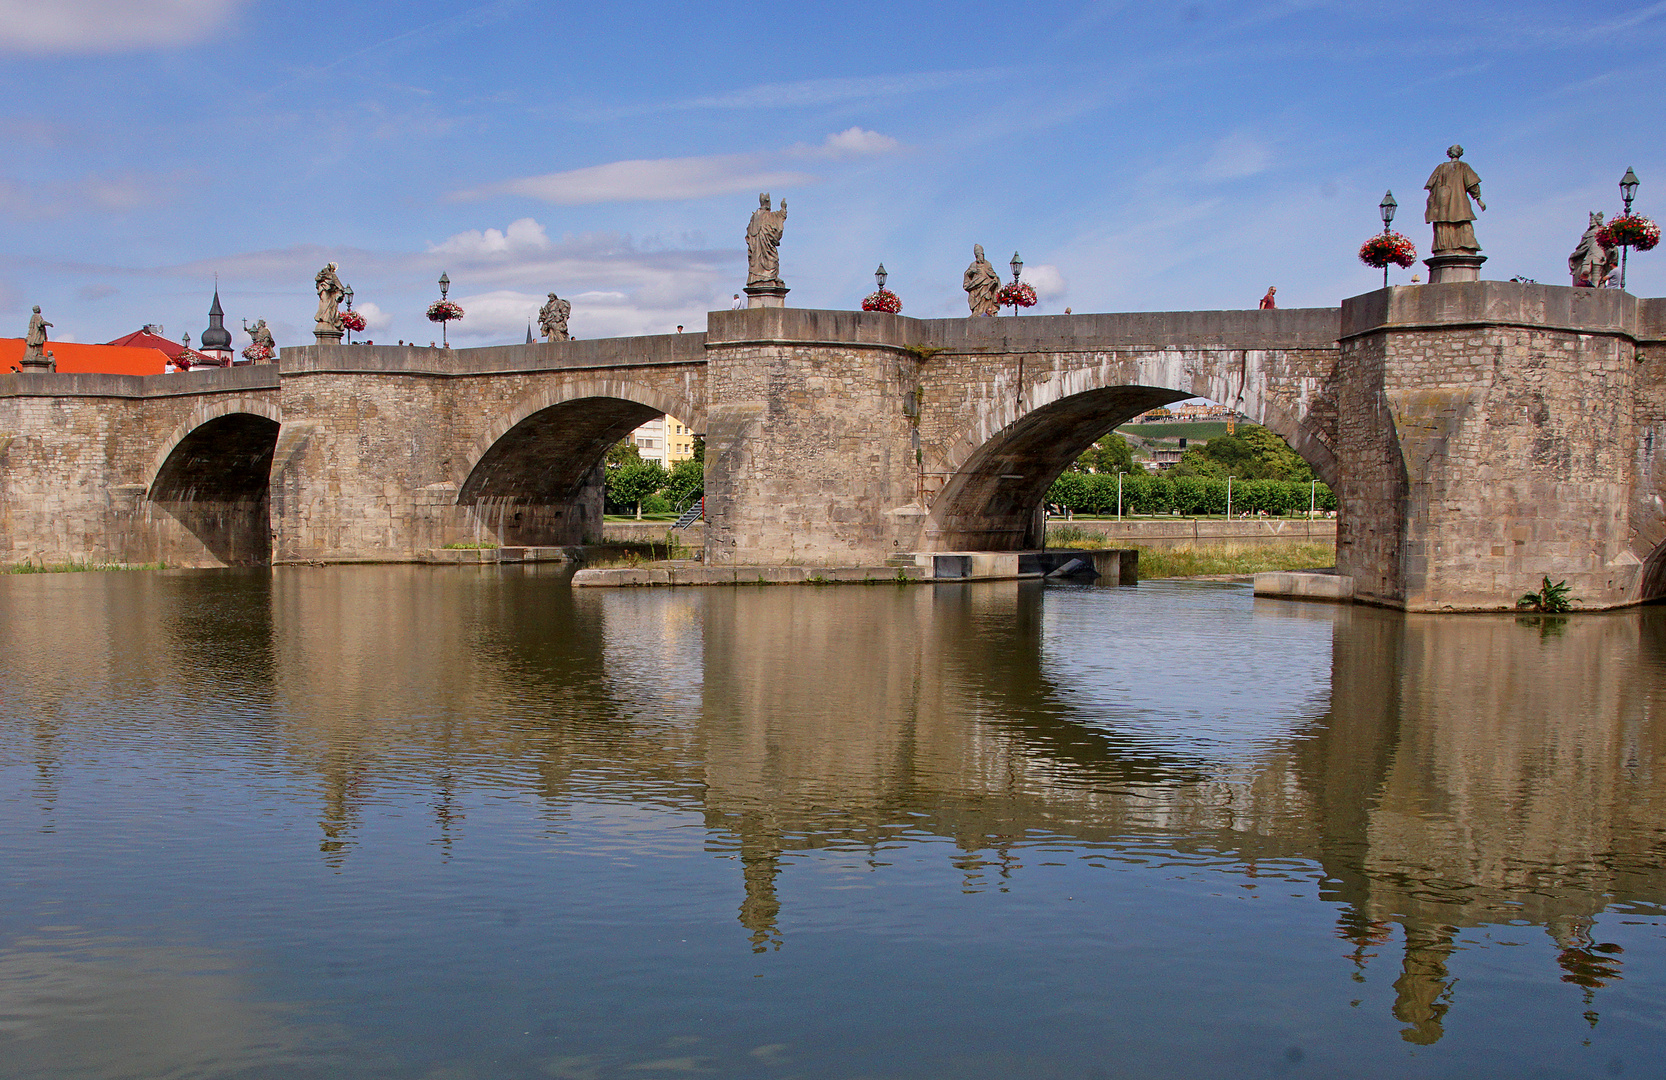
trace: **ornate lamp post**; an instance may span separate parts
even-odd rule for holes
[[[1016,286],[1019,282],[1022,269],[1024,264],[1018,252],[1016,250],[1009,265],[1012,271],[1013,279],[1012,283]],[[1016,303],[1012,305],[1013,309],[1013,314],[1016,316],[1019,307]]]
[[[1632,168],[1629,167],[1619,183],[1622,192],[1624,211],[1624,216],[1630,216],[1632,205],[1639,182]],[[1619,286],[1622,291],[1626,288],[1626,257],[1629,250],[1629,244],[1621,247],[1621,265]]]
[[[1383,200],[1379,205],[1379,209],[1384,228],[1384,234],[1387,235],[1390,231],[1390,226],[1397,209],[1397,203],[1390,190],[1386,192]],[[1388,287],[1388,267],[1385,262],[1383,269],[1384,277],[1384,287]]]
[[[878,290],[884,291],[888,275],[883,263],[880,263],[874,274]]]
[[[354,292],[351,286],[344,285],[344,299],[348,312],[352,313],[352,307]],[[346,327],[347,331],[347,344],[352,344],[351,340],[352,328],[349,322]]]
[[[441,291],[441,298],[444,302],[447,298],[450,283],[448,274],[443,270],[441,277],[438,281]],[[447,348],[449,347],[448,340],[448,320],[442,320],[442,345]]]

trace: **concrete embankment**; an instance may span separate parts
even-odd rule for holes
[[[1065,577],[1096,579],[1102,585],[1134,585],[1138,578],[1138,554],[1135,550],[1107,549],[1083,550],[1054,549],[1045,551],[898,553],[886,565],[837,567],[780,566],[709,566],[693,561],[665,561],[640,566],[580,569],[571,580],[574,587],[677,586],[766,584],[907,583],[953,583]]]
[[[704,546],[705,522],[698,522],[685,529],[672,532],[670,521],[608,521],[603,522],[603,539],[607,542],[665,543],[669,532],[681,545],[698,550]]]
[[[1180,518],[1125,520],[1126,521],[1048,519],[1047,528],[1048,544],[1069,544],[1073,529],[1078,537],[1103,537],[1109,542],[1157,550],[1181,547],[1205,547],[1217,545],[1274,546],[1285,544],[1334,544],[1336,540],[1335,519],[1280,518],[1216,519]]]

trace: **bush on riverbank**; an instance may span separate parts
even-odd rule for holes
[[[1200,477],[1173,477],[1140,473],[1122,476],[1122,510],[1125,515],[1221,515],[1227,512],[1228,480]],[[1231,482],[1232,513],[1263,513],[1276,516],[1306,512],[1313,503],[1322,512],[1337,508],[1335,494],[1325,485],[1263,479]],[[1115,514],[1118,506],[1118,478],[1114,475],[1065,472],[1050,488],[1045,501],[1082,514]]]

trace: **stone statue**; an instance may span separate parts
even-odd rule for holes
[[[558,297],[556,293],[550,292],[546,303],[538,312],[538,321],[541,332],[545,335],[545,340],[549,342],[570,340],[568,324],[571,308],[570,301]]]
[[[1480,210],[1485,211],[1486,205],[1480,196],[1480,178],[1469,165],[1461,160],[1463,149],[1460,145],[1452,145],[1447,151],[1449,160],[1436,167],[1425,186],[1429,192],[1425,220],[1434,225],[1434,240],[1430,255],[1439,255],[1445,252],[1479,252],[1480,248],[1471,224],[1477,218],[1468,201],[1473,198]]]
[[[1618,262],[1617,248],[1601,245],[1596,234],[1604,227],[1604,215],[1600,212],[1592,212],[1589,216],[1589,224],[1578,245],[1569,258],[1569,266],[1573,287],[1605,287]]]
[[[748,286],[781,286],[778,248],[784,233],[784,223],[787,216],[787,205],[784,197],[779,211],[771,210],[771,197],[768,192],[760,194],[760,207],[752,214],[746,234],[749,263]]]
[[[1000,275],[987,260],[981,245],[974,245],[974,259],[963,275],[963,288],[967,293],[970,312],[972,316],[996,316],[999,310],[998,295],[1002,287]]]
[[[275,355],[276,351],[276,346],[274,338],[264,318],[259,318],[255,325],[247,330],[252,340],[253,344],[262,346]]]
[[[55,325],[44,320],[41,314],[41,308],[36,304],[29,322],[25,340],[26,347],[22,360],[23,367],[46,368],[51,367],[51,362],[43,350],[47,340],[46,328]]]
[[[337,264],[331,261],[315,275],[315,284],[319,299],[319,304],[315,318],[315,332],[329,333],[338,335],[344,330],[339,311],[339,304],[345,296],[345,289],[337,274]]]

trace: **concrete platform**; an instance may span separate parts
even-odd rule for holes
[[[1053,576],[1096,578],[1101,584],[1134,584],[1137,580],[1137,550],[1105,549],[1101,550],[1058,550],[1019,552],[949,552],[905,553],[894,557],[889,565],[844,567],[769,566],[708,567],[698,562],[658,562],[638,567],[580,569],[571,582],[576,587],[772,584],[808,584],[989,581],[1031,579]]]
[[[581,561],[584,549],[580,547],[509,547],[477,549],[426,549],[419,552],[416,561],[425,564],[450,565],[486,565],[490,564],[552,562],[557,563]]]
[[[1265,572],[1254,575],[1254,595],[1258,596],[1346,603],[1352,602],[1354,597],[1354,582],[1352,577],[1339,575],[1332,571],[1312,571],[1308,572]]]

